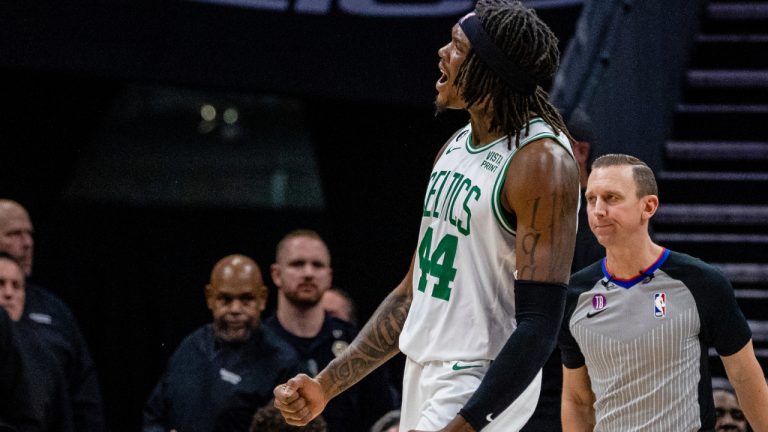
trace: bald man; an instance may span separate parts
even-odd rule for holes
[[[9,313],[22,331],[36,339],[36,343],[46,354],[47,360],[43,366],[61,372],[66,382],[67,398],[71,405],[74,430],[88,432],[100,432],[104,430],[104,422],[101,396],[95,367],[83,336],[72,312],[64,302],[51,292],[29,281],[33,268],[34,246],[34,229],[27,210],[17,202],[6,199],[0,199],[0,251],[8,254],[16,260],[26,277],[23,309],[19,317],[13,317],[13,313]]]
[[[144,409],[144,432],[156,432],[174,430],[187,432],[230,431],[248,431],[251,420],[256,410],[271,401],[273,387],[291,376],[298,370],[299,361],[295,351],[262,326],[260,317],[266,305],[268,292],[263,282],[261,271],[253,260],[243,255],[230,255],[220,260],[213,268],[209,283],[205,288],[206,303],[212,314],[212,323],[204,325],[184,339],[169,361],[168,367],[153,391]]]

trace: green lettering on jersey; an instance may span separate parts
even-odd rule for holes
[[[444,178],[437,193],[435,201],[433,206],[432,213],[432,217],[438,218],[439,214],[437,211],[438,203],[447,179],[448,179],[450,172],[448,171],[441,171],[438,175],[438,182],[441,175],[445,177]]]
[[[446,212],[448,204],[450,201],[450,197],[452,197],[456,187],[460,182],[462,178],[463,180],[463,175],[459,173],[454,173],[451,182],[447,191],[446,192],[446,197],[448,198],[442,200],[441,211],[443,215],[443,220],[447,220],[446,219],[447,212]]]
[[[459,232],[467,237],[470,233],[470,227],[471,211],[469,206],[469,202],[470,198],[474,195],[475,202],[479,200],[481,193],[481,189],[477,186],[473,186],[467,195],[464,201],[463,206],[464,211],[466,215],[466,220],[463,221],[466,225],[462,225],[462,219],[458,220],[456,226]]]
[[[430,212],[428,209],[430,199],[436,192],[434,187],[437,180],[438,172],[432,172],[430,177],[431,183],[427,196],[425,199],[423,210],[423,216],[430,217]]]
[[[433,232],[432,227],[429,227],[425,233],[418,247],[418,262],[421,273],[417,287],[418,291],[425,292],[427,284],[427,273],[438,279],[432,290],[432,297],[447,301],[449,300],[451,291],[449,285],[455,278],[457,271],[453,266],[456,255],[458,244],[458,239],[455,235],[446,234],[437,245],[433,254],[431,251]]]
[[[449,221],[452,225],[457,226],[457,218],[454,218],[454,207],[457,200],[459,194],[461,190],[466,188],[468,190],[470,189],[472,182],[470,178],[465,178],[457,189],[457,193],[452,197],[452,202],[450,203],[449,216]]]

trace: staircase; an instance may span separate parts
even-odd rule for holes
[[[739,1],[720,0],[708,2],[700,30],[696,38],[680,104],[677,108],[672,136],[666,144],[664,169],[659,174],[661,208],[654,220],[655,240],[671,249],[691,254],[719,267],[733,284],[737,300],[752,329],[756,352],[764,372],[768,372],[768,1]],[[713,349],[710,353],[713,376],[725,376],[724,369]]]

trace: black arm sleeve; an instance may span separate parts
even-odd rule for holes
[[[489,423],[488,417],[492,418],[504,411],[528,386],[542,367],[554,348],[564,311],[566,296],[566,285],[518,280],[515,284],[515,299],[517,327],[492,364],[479,387],[460,413],[474,429],[479,431]]]

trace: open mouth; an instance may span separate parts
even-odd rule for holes
[[[441,75],[436,84],[436,88],[446,84],[448,81],[448,77],[443,67],[442,66],[442,62],[438,64],[438,67],[441,73]]]

